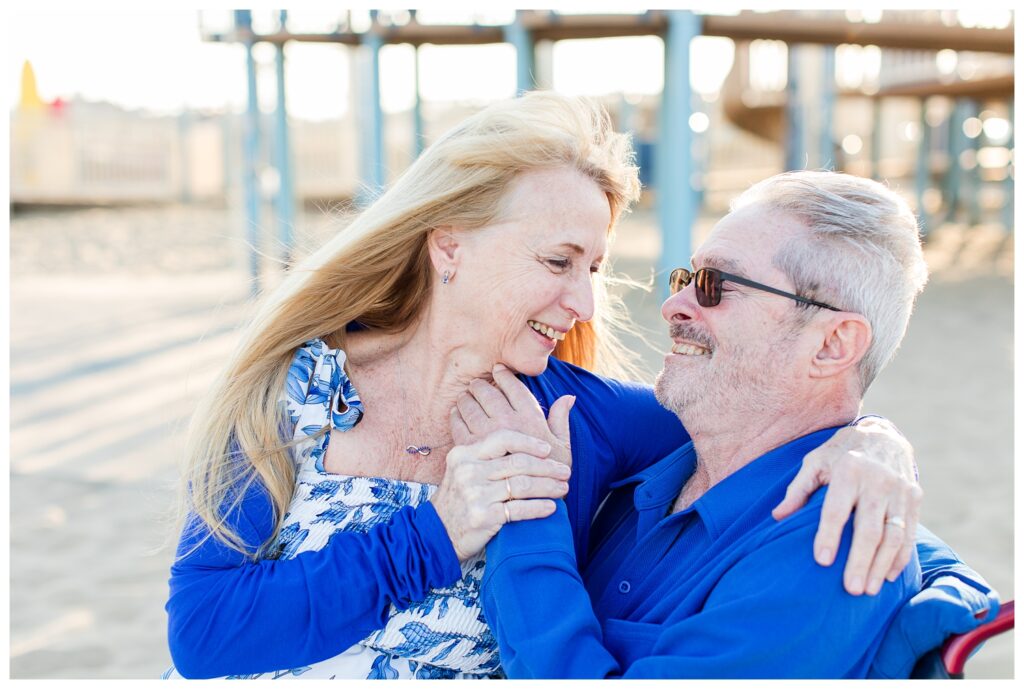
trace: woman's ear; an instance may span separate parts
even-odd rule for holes
[[[458,267],[461,254],[460,233],[454,228],[450,226],[441,226],[430,231],[427,238],[428,249],[434,269],[440,274],[447,273],[452,276]]]
[[[835,376],[855,366],[862,360],[871,344],[872,336],[871,325],[862,315],[849,312],[840,312],[833,316],[823,330],[823,337],[820,347],[811,362],[810,373],[811,377],[820,378]]]

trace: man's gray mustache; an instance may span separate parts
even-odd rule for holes
[[[690,324],[674,324],[670,326],[669,333],[670,337],[674,339],[682,339],[699,345],[709,350],[713,350],[716,345],[715,341],[709,336]]]

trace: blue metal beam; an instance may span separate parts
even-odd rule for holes
[[[413,46],[414,54],[414,93],[413,116],[413,155],[414,159],[419,157],[423,150],[425,145],[425,139],[422,114],[420,84],[420,77],[419,46]]]
[[[806,164],[805,121],[803,108],[799,59],[800,49],[798,45],[789,44],[787,48],[786,121],[786,145],[784,163],[786,170],[796,170],[803,169]]]
[[[534,47],[532,37],[529,31],[523,23],[523,10],[517,10],[514,22],[504,27],[505,40],[513,45],[516,50],[516,90],[518,95],[535,88],[534,69]]]
[[[284,70],[284,43],[276,46],[275,66],[277,97],[275,116],[275,144],[274,148],[275,164],[279,178],[279,185],[275,201],[279,227],[279,238],[284,255],[283,259],[287,265],[290,261],[293,249],[293,229],[295,221],[293,169],[288,128]],[[287,11],[280,11],[281,30],[284,31],[287,18]]]
[[[662,239],[662,248],[658,266],[658,282],[663,298],[669,294],[664,278],[672,268],[687,265],[692,251],[692,228],[697,216],[697,203],[691,180],[694,170],[692,151],[693,138],[689,120],[691,114],[690,51],[691,40],[700,33],[700,21],[691,11],[672,10],[667,13],[669,22],[664,45],[665,62],[664,81],[659,127],[659,142],[655,157],[655,185],[657,196],[657,209]]]
[[[920,136],[918,150],[915,180],[917,211],[921,231],[923,235],[927,235],[930,229],[930,221],[925,202],[926,193],[931,183],[931,129],[928,123],[927,114],[927,98],[920,98]]]
[[[359,138],[363,145],[362,160],[363,164],[362,177],[363,188],[360,193],[360,203],[364,205],[376,198],[385,185],[383,127],[383,115],[380,103],[380,67],[379,56],[383,41],[377,22],[377,10],[371,10],[371,27],[366,34],[362,50],[366,52],[362,73],[362,93],[359,102],[361,115],[361,129]]]
[[[244,124],[244,144],[243,148],[244,162],[243,182],[245,202],[246,235],[250,250],[251,295],[255,296],[259,293],[260,271],[259,243],[260,233],[260,200],[258,181],[259,149],[260,134],[259,129],[259,109],[257,93],[256,66],[252,51],[254,43],[251,30],[251,12],[247,10],[235,10],[235,20],[237,29],[244,34],[243,43],[245,48],[247,79],[247,106]]]

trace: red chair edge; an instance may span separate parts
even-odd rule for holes
[[[1014,601],[1012,600],[1001,605],[996,617],[993,621],[982,625],[971,631],[952,637],[943,645],[942,652],[943,663],[948,673],[952,676],[962,676],[966,662],[970,655],[980,644],[994,636],[1001,634],[1014,628]]]

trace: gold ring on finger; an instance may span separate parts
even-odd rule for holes
[[[507,491],[507,497],[506,502],[513,500],[513,495],[509,479],[507,476],[505,480]]]
[[[904,519],[898,516],[890,516],[885,521],[885,526],[894,526],[901,529],[906,529],[906,524]]]
[[[505,522],[505,524],[510,523],[511,519],[507,503],[504,503],[503,508],[504,506]]]

